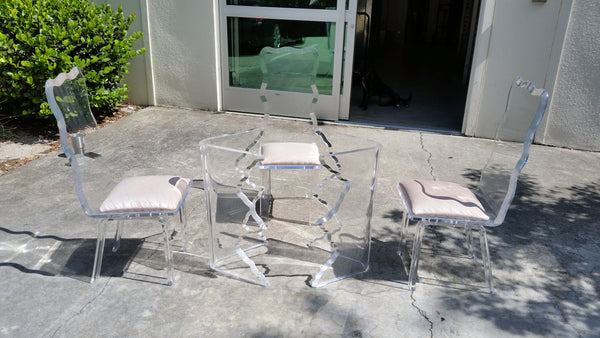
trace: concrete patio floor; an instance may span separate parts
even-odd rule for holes
[[[467,185],[474,184],[492,143],[488,140],[411,131],[327,124],[323,128],[374,139],[384,145],[380,159],[372,231],[371,265],[368,273],[319,288],[308,287],[311,275],[291,267],[267,273],[271,286],[266,289],[212,272],[208,266],[207,229],[204,194],[200,184],[192,190],[188,200],[189,225],[195,239],[194,255],[175,253],[175,285],[164,286],[164,260],[158,224],[146,221],[126,223],[122,247],[116,254],[107,248],[100,280],[89,285],[96,234],[96,221],[85,216],[74,193],[72,175],[61,150],[51,152],[0,177],[0,273],[1,287],[0,335],[15,337],[141,336],[231,336],[472,337],[526,336],[531,337],[588,337],[600,335],[600,221],[600,154],[534,145],[519,184],[516,197],[503,225],[488,231],[496,292],[493,296],[483,290],[483,269],[479,261],[464,258],[462,230],[434,228],[427,232],[422,251],[417,289],[408,291],[406,262],[396,254],[402,210],[394,185],[400,180],[415,178],[450,180]],[[262,122],[260,117],[150,106],[86,136],[87,143],[122,150],[124,172],[146,167],[151,174],[171,173],[201,179],[199,141],[207,137],[257,126]],[[272,118],[268,124],[283,137],[291,130],[307,127],[307,122]],[[182,248],[176,241],[174,251]],[[109,226],[109,238],[115,226]]]

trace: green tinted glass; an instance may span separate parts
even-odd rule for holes
[[[335,27],[335,23],[283,20],[276,20],[256,18],[245,18],[227,17],[228,27],[228,52],[229,86],[234,87],[259,89],[262,81],[262,74],[259,59],[259,54],[263,47],[281,47],[288,46],[296,48],[312,47],[317,50],[319,57],[319,66],[317,71],[316,82],[318,90],[321,95],[331,95],[332,85]]]

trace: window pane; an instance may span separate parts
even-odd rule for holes
[[[244,18],[228,17],[228,48],[229,86],[234,87],[259,89],[262,81],[262,75],[258,55],[263,47],[276,47],[290,46],[298,48],[311,47],[315,48],[319,54],[319,67],[316,82],[320,95],[331,95],[332,85],[335,27],[335,23],[283,20],[275,20],[255,18]]]

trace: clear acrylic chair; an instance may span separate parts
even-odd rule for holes
[[[276,249],[275,244],[284,242],[295,247],[293,258],[299,261],[314,263],[318,266],[310,282],[314,288],[365,272],[369,266],[371,217],[378,158],[381,147],[377,142],[337,133],[327,133],[318,126],[313,110],[319,95],[315,82],[318,65],[318,53],[312,48],[297,49],[289,47],[277,48],[264,47],[260,55],[263,78],[260,98],[265,106],[265,113],[272,112],[287,104],[282,91],[293,91],[306,98],[306,104],[295,107],[312,120],[312,129],[288,133],[284,135],[268,128],[269,114],[265,115],[264,123],[261,127],[205,139],[200,144],[204,172],[210,232],[210,267],[226,275],[263,286],[269,285],[266,275],[272,262],[262,258],[276,252],[282,255],[284,250]],[[282,223],[301,225],[281,234]]]
[[[303,104],[296,107],[300,116],[310,117],[313,129],[308,138],[303,140],[299,136],[290,137],[286,140],[276,139],[270,141],[264,140],[259,151],[263,158],[257,167],[263,170],[262,183],[265,187],[261,207],[263,211],[263,216],[267,216],[264,210],[270,211],[273,200],[271,188],[271,178],[272,170],[283,169],[291,170],[298,169],[319,169],[324,168],[319,158],[318,135],[326,139],[325,134],[319,128],[314,110],[319,98],[319,94],[316,84],[316,78],[319,65],[319,56],[317,50],[311,47],[302,48],[284,47],[280,48],[264,47],[259,54],[260,65],[262,73],[262,80],[259,97],[264,107],[265,117],[264,124],[268,122],[269,114],[289,109],[289,100],[284,92],[294,92],[296,96],[304,97]]]
[[[476,188],[472,190],[452,182],[419,180],[401,181],[397,186],[405,212],[403,217],[399,250],[400,255],[404,255],[405,243],[409,221],[417,221],[416,225],[408,283],[410,289],[414,290],[419,262],[419,257],[424,230],[431,225],[441,225],[462,226],[466,228],[469,255],[474,258],[472,243],[472,229],[479,232],[481,251],[486,283],[490,293],[494,292],[491,264],[485,227],[496,227],[502,224],[515,194],[518,177],[527,160],[534,135],[545,113],[549,98],[548,92],[543,89],[537,89],[532,83],[517,77],[510,87],[503,120],[496,133],[493,151],[487,163],[481,172],[480,180]]]
[[[90,109],[84,76],[80,69],[75,67],[68,73],[61,73],[54,79],[47,80],[45,87],[47,100],[58,124],[61,146],[69,162],[73,172],[76,194],[85,214],[92,218],[99,219],[96,248],[91,279],[91,283],[98,279],[101,269],[107,224],[106,220],[117,220],[117,228],[113,252],[119,248],[123,223],[127,219],[149,218],[158,219],[162,226],[167,273],[167,285],[173,284],[173,263],[170,240],[171,234],[168,220],[174,216],[179,217],[185,237],[185,221],[184,203],[191,186],[189,179],[170,175],[144,176],[128,175],[117,183],[114,178],[119,178],[117,172],[123,172],[121,158],[114,148],[84,142],[85,134],[98,126]],[[129,171],[135,172],[136,168]]]

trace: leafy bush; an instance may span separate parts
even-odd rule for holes
[[[127,36],[127,31],[134,19],[135,15],[125,16],[121,7],[113,12],[110,5],[96,5],[86,0],[1,0],[0,5],[0,114],[9,115],[23,114],[47,117],[51,112],[45,99],[44,88],[45,81],[76,66],[84,71],[89,94],[90,104],[95,111],[104,112],[114,109],[116,105],[126,99],[128,88],[122,82],[124,76],[128,71],[129,59],[146,51],[133,49],[133,44],[143,34],[140,32]]]

